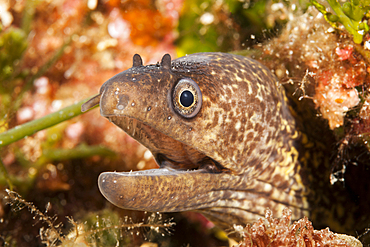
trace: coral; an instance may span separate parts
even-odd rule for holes
[[[368,82],[368,74],[366,62],[354,49],[354,45],[349,38],[342,34],[339,38],[334,29],[325,21],[325,17],[311,6],[305,14],[294,18],[288,22],[286,27],[280,36],[263,46],[264,58],[269,60],[272,59],[275,63],[268,65],[274,70],[276,75],[283,81],[287,78],[304,78],[304,80],[297,82],[303,84],[303,92],[311,92],[308,96],[306,93],[303,97],[312,99],[322,115],[328,122],[331,129],[339,127],[343,125],[345,116],[347,112],[357,106],[361,102],[357,86],[367,86]],[[277,60],[282,63],[276,63]]]
[[[315,89],[315,94],[313,98],[314,103],[319,107],[322,117],[329,120],[329,125],[331,129],[342,126],[344,121],[344,117],[347,111],[352,108],[358,105],[360,102],[358,91],[353,87],[351,88],[346,88],[341,85],[346,82],[349,74],[338,72],[333,74],[331,71],[319,71],[315,74],[315,78],[317,78],[318,83]]]
[[[323,219],[330,221],[329,226],[336,231],[350,232],[355,235],[355,231],[362,232],[368,224],[367,214],[369,202],[367,193],[369,186],[368,177],[370,150],[368,145],[369,137],[367,101],[367,97],[369,90],[369,61],[366,57],[368,52],[362,53],[365,46],[355,44],[350,36],[345,32],[335,29],[327,23],[323,15],[311,6],[302,15],[298,15],[287,7],[289,21],[278,37],[272,39],[258,46],[262,55],[255,53],[258,58],[273,71],[287,90],[287,94],[297,115],[298,125],[312,142],[306,146],[308,167],[308,180],[313,181],[323,175],[319,181],[312,182],[311,188],[317,192],[312,198],[315,202],[321,198],[328,203],[312,209],[322,211],[313,215],[322,217],[313,218],[313,224],[324,228],[327,224],[320,225],[319,221]],[[369,39],[369,35],[364,35],[365,44]],[[338,230],[342,227],[348,227],[347,230]],[[331,190],[330,195],[324,194]],[[333,223],[339,219],[339,223]]]
[[[260,219],[252,225],[247,225],[244,229],[239,226],[235,226],[235,230],[244,238],[236,247],[266,247],[291,246],[304,247],[325,246],[358,247],[363,246],[358,239],[347,235],[336,234],[332,232],[327,228],[322,230],[314,230],[311,222],[305,217],[291,224],[291,213],[289,209],[285,209],[281,218],[273,218],[272,215],[271,210],[267,209],[266,212],[265,219]]]

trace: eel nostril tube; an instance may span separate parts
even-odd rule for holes
[[[90,109],[94,107],[100,103],[101,94],[97,94],[99,95],[96,95],[90,99],[81,106],[81,111],[84,112],[85,112]]]

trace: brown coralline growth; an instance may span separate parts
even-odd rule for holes
[[[236,247],[275,247],[282,246],[291,247],[295,246],[300,247],[330,246],[347,247],[362,246],[359,240],[351,236],[333,233],[328,228],[320,230],[314,230],[311,222],[305,217],[291,224],[291,213],[289,209],[285,209],[281,218],[273,218],[271,210],[266,211],[265,219],[260,218],[259,220],[252,225],[248,225],[243,230],[240,226],[235,226],[235,230],[242,235],[243,239]]]

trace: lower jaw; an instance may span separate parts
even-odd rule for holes
[[[304,199],[296,195],[290,195],[286,193],[255,179],[251,179],[226,173],[209,173],[204,170],[184,171],[180,171],[168,168],[160,168],[151,170],[132,172],[107,172],[100,174],[98,183],[101,193],[106,197],[108,201],[121,208],[133,210],[157,212],[168,212],[197,211],[202,213],[224,229],[226,225],[231,226],[234,224],[247,224],[263,216],[268,208],[272,210],[274,216],[280,216],[284,208],[289,207],[292,211],[292,218],[297,219],[308,214],[308,206]],[[263,190],[267,187],[271,189],[268,191]]]
[[[231,180],[230,174],[218,174],[208,173],[203,170],[184,171],[180,171],[169,168],[150,169],[149,170],[132,172],[108,172],[102,173],[99,177],[98,185],[101,192],[106,198],[110,202],[119,207],[133,210],[167,212],[175,212],[195,210],[207,206],[209,199],[215,191],[222,190],[222,181]]]

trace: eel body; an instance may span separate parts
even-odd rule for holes
[[[99,94],[84,105],[83,110],[100,103],[101,115],[108,119],[150,150],[159,165],[158,169],[130,172],[105,172],[100,175],[98,183],[102,194],[113,204],[124,209],[166,212],[195,211],[200,212],[225,230],[236,224],[245,224],[262,217],[268,207],[278,217],[286,206],[292,210],[292,219],[299,218],[308,214],[307,190],[303,181],[297,148],[299,133],[288,106],[286,97],[277,80],[268,69],[255,60],[240,56],[221,53],[198,53],[172,60],[167,53],[158,64],[143,66],[140,55],[135,55],[133,59],[133,67],[109,79],[101,88]]]

